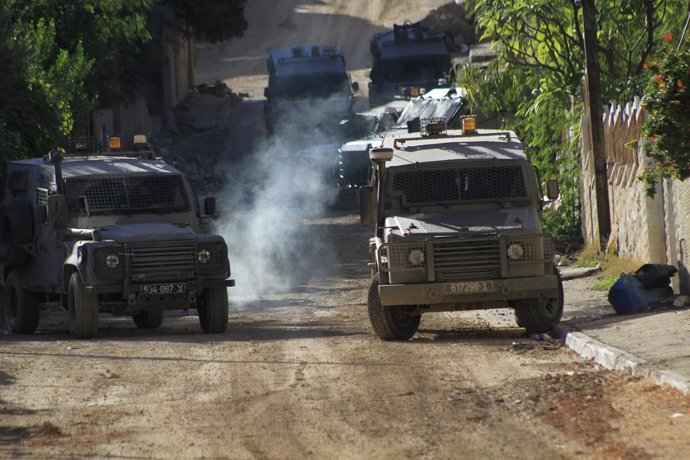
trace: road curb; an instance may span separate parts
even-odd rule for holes
[[[564,337],[565,345],[584,358],[591,359],[598,364],[608,369],[615,370],[627,370],[633,375],[639,375],[652,378],[659,385],[667,384],[677,389],[686,395],[690,393],[690,382],[683,376],[672,371],[649,369],[652,365],[647,361],[622,350],[608,345],[590,337],[581,332],[567,331],[560,329],[554,334],[560,337]]]
[[[601,267],[602,266],[598,265],[594,267],[567,267],[559,268],[561,279],[564,281],[576,279],[590,276],[593,274],[601,271]]]

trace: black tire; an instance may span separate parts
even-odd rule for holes
[[[220,288],[209,288],[204,290],[202,304],[197,307],[200,325],[204,333],[222,333],[227,330],[228,322],[228,301],[227,288],[224,287]]]
[[[30,254],[21,246],[32,242],[34,229],[33,211],[28,200],[24,198],[10,198],[6,202],[0,209],[0,261],[4,265],[10,267],[20,267],[27,264]]]
[[[134,324],[140,329],[155,329],[161,326],[163,319],[163,310],[150,310],[141,312],[133,316]]]
[[[408,340],[414,336],[420,326],[421,315],[415,315],[410,313],[416,309],[414,306],[385,306],[381,305],[380,299],[378,291],[379,281],[378,274],[372,280],[369,288],[368,297],[368,310],[370,322],[373,329],[377,336],[386,341],[395,340]]]
[[[89,339],[96,336],[98,328],[98,302],[96,293],[85,288],[78,272],[74,272],[70,277],[68,293],[68,325],[70,333],[74,338],[81,339]]]
[[[554,272],[557,277],[558,285],[558,298],[548,298],[528,299],[516,301],[514,305],[515,313],[515,320],[519,327],[523,327],[530,333],[546,333],[552,331],[553,327],[560,322],[563,313],[564,305],[564,298],[562,281],[558,270],[554,267]]]
[[[17,273],[12,270],[7,279],[2,294],[3,300],[4,320],[10,332],[16,334],[32,334],[38,326],[40,313],[39,305],[40,301],[40,296],[21,287]]]

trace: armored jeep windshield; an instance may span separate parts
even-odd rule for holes
[[[157,213],[180,212],[190,211],[190,203],[181,175],[130,174],[121,176],[101,176],[73,177],[65,179],[65,193],[70,211],[88,214],[109,214],[116,213],[121,214],[153,212]]]
[[[316,74],[287,76],[276,78],[271,88],[274,95],[285,98],[311,98],[318,97],[325,98],[338,93],[350,94],[351,86],[347,74]]]
[[[494,164],[469,166],[461,165],[451,166],[447,164],[435,166],[427,165],[423,168],[419,167],[398,167],[389,169],[388,184],[389,193],[394,203],[393,207],[412,208],[420,208],[430,206],[446,206],[488,202],[493,203],[523,205],[529,203],[530,199],[522,164],[513,161],[505,165]]]

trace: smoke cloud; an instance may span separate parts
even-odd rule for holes
[[[299,285],[306,284],[333,265],[332,243],[313,219],[325,215],[336,197],[334,171],[337,150],[341,142],[338,132],[341,118],[339,111],[334,113],[335,101],[319,100],[307,103],[303,102],[281,112],[280,120],[275,124],[273,135],[254,143],[254,151],[244,156],[242,162],[226,165],[227,184],[217,199],[223,216],[216,221],[216,229],[228,242],[232,273],[237,285],[229,291],[231,300],[248,308],[261,296],[288,292]]]

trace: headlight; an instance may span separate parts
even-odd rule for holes
[[[418,249],[414,249],[410,251],[408,255],[408,259],[411,265],[415,266],[419,266],[423,264],[425,258],[424,253],[422,250]]]
[[[120,264],[120,260],[119,256],[115,253],[108,253],[105,258],[105,263],[106,267],[110,269],[114,269],[118,268]]]
[[[514,261],[516,261],[522,258],[524,254],[524,250],[523,246],[517,243],[513,243],[508,246],[507,250],[507,254],[510,259]]]
[[[207,248],[203,248],[199,250],[197,254],[197,258],[198,262],[205,265],[211,261],[211,253]]]

